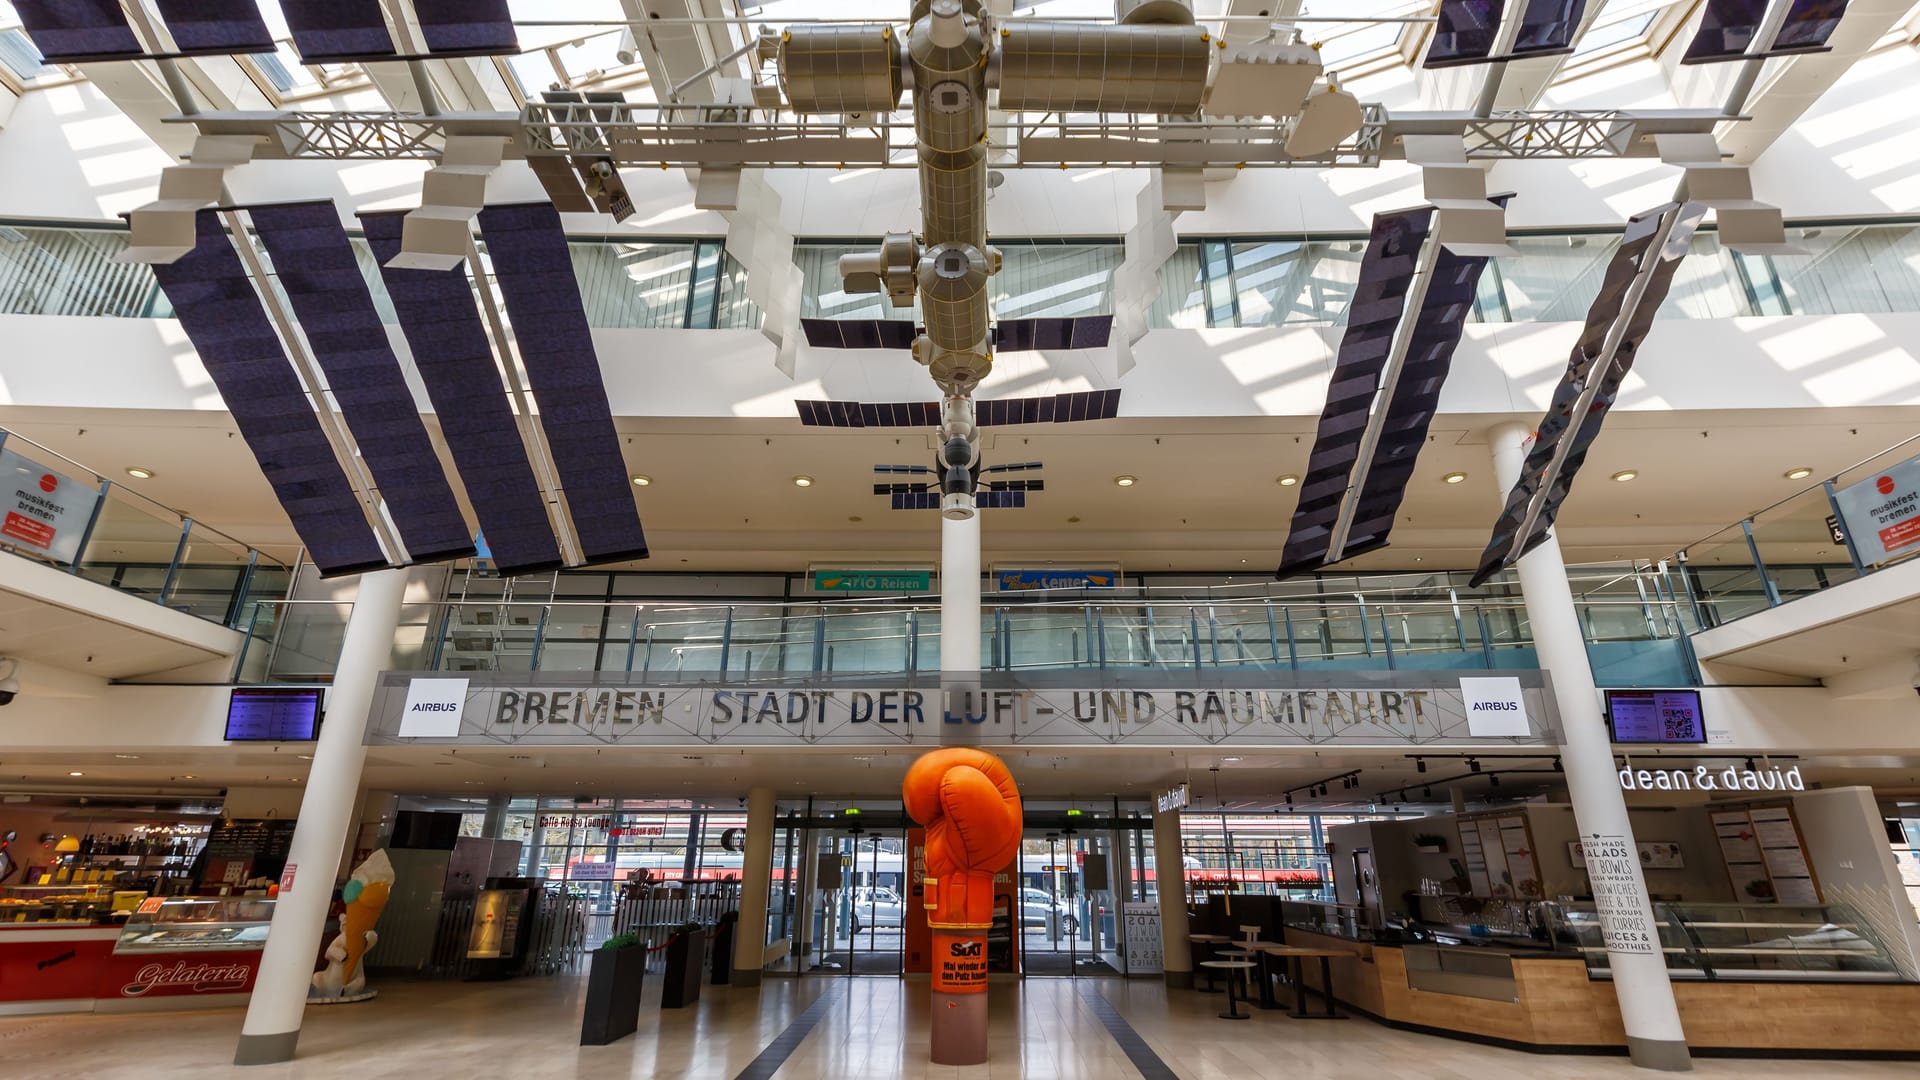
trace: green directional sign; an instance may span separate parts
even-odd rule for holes
[[[927,570],[815,570],[810,573],[815,592],[895,593],[910,594],[932,592],[932,572]]]

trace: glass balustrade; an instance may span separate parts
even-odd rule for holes
[[[1724,249],[1711,228],[1699,233],[1657,317],[1666,319],[1908,312],[1920,309],[1920,221],[1807,223],[1788,228],[1788,238],[1807,254],[1750,256]],[[1364,248],[1363,236],[1212,239],[1183,241],[1161,269],[1162,292],[1147,314],[1155,328],[1256,327],[1338,324],[1344,320]],[[604,328],[754,328],[761,313],[746,297],[744,269],[719,240],[575,238],[569,246],[589,323]],[[166,319],[173,313],[147,266],[112,261],[127,245],[125,228],[112,224],[73,226],[18,221],[0,224],[0,313]],[[1616,231],[1512,234],[1516,255],[1495,257],[1482,276],[1469,318],[1481,322],[1582,321],[1619,239]],[[1005,262],[991,284],[995,313],[1002,318],[1112,314],[1112,279],[1125,254],[1118,238],[1060,240],[995,238]],[[915,319],[917,308],[894,309],[878,294],[845,294],[837,268],[839,255],[876,249],[878,241],[801,241],[794,245],[794,259],[805,275],[802,315],[823,318]],[[356,253],[383,320],[394,320],[377,268],[363,240],[354,238]]]

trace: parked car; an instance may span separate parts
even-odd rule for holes
[[[883,887],[858,887],[853,890],[850,899],[850,933],[857,934],[869,927],[903,927],[905,917],[905,904],[893,888]]]
[[[1046,927],[1050,915],[1057,917],[1060,932],[1069,936],[1078,934],[1079,922],[1067,900],[1055,898],[1044,889],[1028,886],[1021,889],[1022,913],[1022,925],[1028,927]]]

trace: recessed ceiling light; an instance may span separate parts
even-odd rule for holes
[[[144,467],[134,466],[126,467],[127,474],[137,479],[152,479],[156,474],[150,469]]]
[[[1222,762],[1238,762],[1242,760],[1242,757],[1236,756],[1222,757]]]
[[[1629,469],[1619,471],[1613,474],[1611,478],[1617,482],[1626,482],[1634,480],[1638,475],[1636,470]]]
[[[648,486],[652,483],[652,479],[649,475],[643,474],[635,474],[631,477],[632,483],[636,486]]]
[[[1467,477],[1466,472],[1449,472],[1443,476],[1443,481],[1449,485],[1458,484],[1464,481]]]
[[[1299,477],[1295,474],[1285,474],[1277,478],[1277,483],[1282,486],[1295,486],[1299,481]]]
[[[140,755],[131,754],[114,754],[115,758],[123,760],[138,760]]]
[[[814,482],[814,478],[808,475],[801,474],[793,477],[792,482],[795,486],[803,488],[812,486]]]
[[[1784,475],[1786,479],[1795,480],[1803,479],[1811,475],[1813,471],[1810,467],[1802,466],[1797,466],[1786,471]]]
[[[1117,486],[1124,487],[1130,487],[1135,485],[1138,481],[1137,477],[1127,474],[1122,474],[1114,478],[1114,482]]]
[[[68,775],[71,777],[80,777],[84,775],[84,773],[80,771],[70,771]]]

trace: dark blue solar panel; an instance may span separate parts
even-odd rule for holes
[[[507,0],[414,0],[414,8],[428,50],[437,55],[494,55],[519,52],[518,43]]]
[[[559,213],[548,202],[491,206],[480,211],[479,220],[539,410],[539,416],[586,561],[599,562],[645,558],[646,545]]]
[[[499,572],[510,575],[555,569],[563,563],[544,503],[522,441],[464,267],[445,271],[401,269],[386,265],[400,250],[404,212],[360,214],[360,219],[446,441]]]
[[[412,561],[419,563],[469,557],[475,553],[472,537],[426,431],[332,201],[253,207],[249,213],[298,321]]]
[[[1439,8],[1433,36],[1423,65],[1428,68],[1484,62],[1493,48],[1506,0],[1443,0]]]
[[[367,58],[390,57],[396,52],[378,0],[280,0],[281,8],[301,59],[310,64]]]
[[[154,265],[154,273],[230,412],[316,566],[326,575],[353,573],[389,565],[251,284],[214,211],[204,210],[197,215],[197,248],[173,263]]]
[[[49,63],[118,58],[141,55],[144,50],[117,0],[14,0],[14,7],[28,36]]]
[[[1773,52],[1792,52],[1823,48],[1845,12],[1848,0],[1794,0],[1777,36]]]
[[[1698,63],[1734,59],[1744,54],[1752,44],[1766,12],[1769,0],[1707,0],[1700,28],[1681,59],[1683,63]]]
[[[1358,452],[1422,245],[1428,233],[1433,209],[1422,208],[1375,216],[1348,314],[1348,323],[1338,351],[1328,393],[1277,575],[1283,577],[1317,568],[1324,563]]]
[[[1525,461],[1470,584],[1477,586],[1544,541],[1592,441],[1596,437],[1662,301],[1705,209],[1697,204],[1670,204],[1631,218],[1628,228],[1608,265],[1598,294]],[[1568,437],[1574,440],[1553,487],[1547,491],[1532,532],[1525,538],[1517,537],[1560,442]],[[1639,304],[1632,312],[1623,311],[1627,293],[1644,259],[1657,259]],[[1619,347],[1612,357],[1602,357],[1607,331],[1621,318],[1628,320]],[[1582,389],[1593,377],[1602,380],[1587,414],[1574,415]],[[1651,245],[1668,215],[1676,216],[1667,244],[1656,252]]]
[[[1513,56],[1526,56],[1571,50],[1572,37],[1584,15],[1585,0],[1529,0],[1513,47]]]
[[[1393,393],[1385,404],[1386,414],[1349,531],[1347,555],[1385,545],[1439,402],[1440,395],[1469,315],[1486,258],[1457,256],[1443,248],[1436,262]],[[1502,194],[1491,200],[1504,208],[1510,197]]]
[[[261,16],[255,0],[157,0],[157,7],[181,55],[275,52],[275,43]]]

